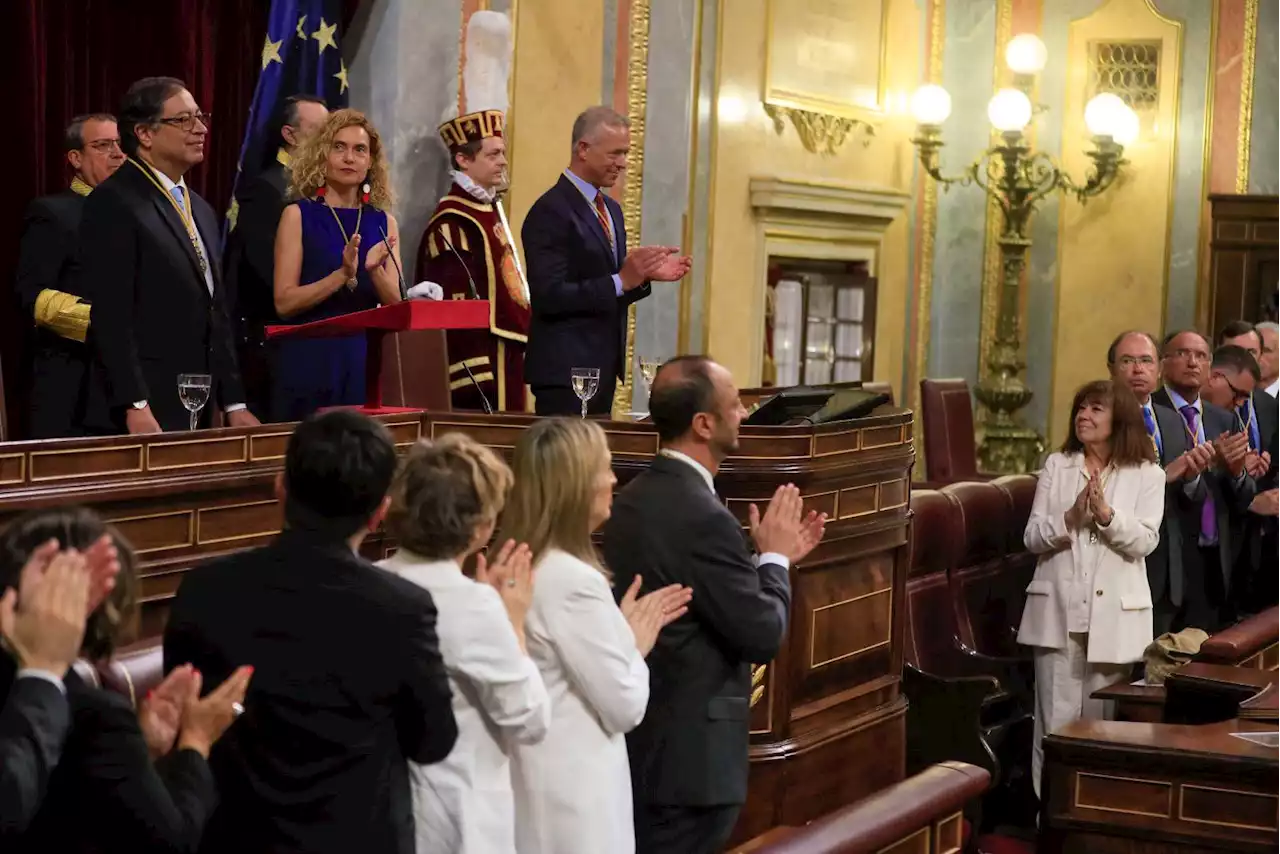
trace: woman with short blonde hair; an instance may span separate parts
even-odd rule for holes
[[[609,516],[615,479],[605,432],[595,422],[574,418],[550,418],[533,423],[516,443],[513,466],[516,481],[502,520],[500,538],[528,544],[538,579],[527,621],[529,650],[542,675],[552,702],[550,728],[543,742],[516,748],[513,779],[516,790],[517,850],[522,854],[631,854],[635,848],[630,777],[625,735],[644,718],[649,694],[649,673],[644,661],[662,627],[685,614],[690,591],[675,584],[638,598],[639,578],[618,606],[613,599],[607,572],[592,543],[591,535]]]
[[[389,212],[393,197],[384,146],[376,128],[362,112],[345,109],[332,112],[323,128],[305,141],[292,160],[289,195],[296,200],[285,208],[276,234],[273,303],[284,324],[302,324],[401,301],[397,221]],[[282,339],[276,343],[271,416],[274,421],[300,420],[321,407],[363,403],[365,395],[365,335],[312,339]]]
[[[525,651],[525,619],[534,592],[528,547],[507,543],[490,565],[479,551],[488,544],[512,483],[511,470],[490,449],[461,433],[448,433],[433,442],[421,441],[412,449],[392,486],[387,528],[400,550],[379,565],[416,583],[431,593],[437,609],[437,634],[450,681],[453,709],[459,732],[456,745],[444,761],[426,766],[410,763],[418,854],[445,851],[461,854],[512,854],[516,849],[509,754],[515,744],[538,742],[547,731],[551,705],[538,670]],[[474,553],[478,564],[475,582],[462,574],[463,563]]]

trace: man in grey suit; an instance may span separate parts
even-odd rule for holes
[[[1230,598],[1233,568],[1242,544],[1241,520],[1257,490],[1254,478],[1245,470],[1249,439],[1234,414],[1202,398],[1201,390],[1210,377],[1212,358],[1210,344],[1204,336],[1192,330],[1178,330],[1166,336],[1162,346],[1162,374],[1165,385],[1151,396],[1157,405],[1171,408],[1182,417],[1186,433],[1196,444],[1211,443],[1215,451],[1215,464],[1200,475],[1203,488],[1191,506],[1177,507],[1183,540],[1184,602],[1171,628],[1175,631],[1190,626],[1212,633],[1232,624],[1234,615]]]
[[[789,570],[818,544],[824,532],[825,515],[803,515],[799,490],[791,484],[780,486],[762,517],[753,504],[749,516],[757,557],[752,557],[739,522],[716,495],[713,479],[724,459],[737,449],[739,425],[746,414],[729,371],[704,356],[681,356],[662,365],[655,378],[648,406],[662,446],[654,462],[619,493],[603,532],[604,552],[619,599],[638,574],[646,591],[677,583],[694,589],[689,614],[664,629],[648,659],[651,695],[645,720],[627,736],[632,776],[637,854],[711,854],[722,850],[747,795],[751,665],[770,662],[785,636],[791,597]]]
[[[1121,332],[1107,350],[1107,364],[1113,379],[1127,384],[1139,401],[1147,431],[1156,449],[1160,463],[1166,472],[1166,502],[1156,550],[1145,559],[1154,608],[1154,629],[1157,636],[1170,630],[1184,602],[1183,538],[1179,521],[1179,508],[1191,508],[1203,491],[1200,476],[1214,461],[1214,450],[1210,443],[1192,444],[1182,419],[1172,408],[1154,403],[1152,397],[1159,384],[1159,367],[1158,345],[1154,337],[1140,329]]]
[[[76,553],[58,553],[56,542],[36,551],[23,569],[21,603],[11,587],[0,600],[0,633],[14,662],[3,662],[18,669],[0,709],[0,841],[19,838],[38,809],[51,773],[58,762],[71,719],[62,678],[78,654],[86,624],[91,578],[84,556]]]

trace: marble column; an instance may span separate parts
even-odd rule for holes
[[[1250,129],[1250,154],[1248,192],[1252,194],[1275,194],[1280,191],[1280,147],[1277,136],[1276,106],[1280,96],[1277,77],[1280,61],[1277,42],[1280,35],[1280,2],[1276,0],[1260,0],[1256,33],[1255,62],[1253,81],[1253,105]]]
[[[350,106],[365,111],[377,126],[386,146],[396,201],[394,209],[401,235],[400,250],[409,286],[416,282],[414,267],[421,235],[440,197],[447,189],[447,153],[436,133],[447,108],[457,103],[461,0],[377,0],[363,4],[344,43],[350,83]]]

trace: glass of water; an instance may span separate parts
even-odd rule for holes
[[[588,402],[598,391],[600,376],[600,368],[582,368],[576,367],[571,370],[571,383],[574,392],[581,402],[581,418],[587,417]]]
[[[179,374],[177,380],[179,397],[184,406],[190,413],[190,430],[198,430],[198,422],[199,414],[209,399],[212,382],[212,376],[208,374]]]

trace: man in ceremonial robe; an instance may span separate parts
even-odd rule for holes
[[[23,314],[35,321],[30,340],[33,355],[28,434],[32,439],[59,438],[77,434],[83,411],[84,384],[88,361],[86,341],[92,309],[77,291],[79,227],[87,195],[124,163],[115,117],[102,113],[75,117],[67,128],[64,136],[66,157],[74,172],[69,189],[32,200],[25,215],[15,285]]]
[[[442,125],[438,131],[450,152],[452,183],[429,222],[419,249],[417,279],[439,283],[446,299],[484,298],[490,302],[489,329],[451,330],[447,333],[451,398],[454,409],[525,411],[524,356],[530,317],[528,290],[498,193],[505,179],[506,159],[503,135],[504,115],[500,110],[488,110],[462,115]]]

